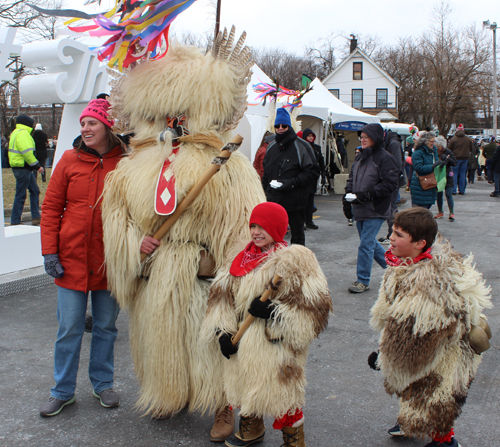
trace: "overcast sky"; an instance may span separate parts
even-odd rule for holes
[[[325,37],[332,33],[340,34],[348,38],[350,34],[379,35],[383,44],[392,44],[399,37],[419,35],[432,25],[434,7],[439,4],[439,0],[419,0],[415,1],[401,0],[252,0],[222,0],[221,17],[221,26],[229,27],[234,24],[239,35],[244,29],[247,33],[247,45],[258,47],[278,47],[301,54],[305,45]],[[457,26],[475,25],[481,29],[483,20],[500,23],[500,2],[496,0],[449,0],[452,9],[451,20]],[[198,0],[175,20],[172,26],[173,31],[179,33],[186,31],[197,33],[212,29],[215,18],[214,7],[216,0]],[[66,7],[89,10],[83,7],[84,0],[65,0]],[[110,0],[102,0],[101,6],[92,9],[100,11],[114,2]],[[342,47],[342,37],[338,37],[335,44]]]

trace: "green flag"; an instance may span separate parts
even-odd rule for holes
[[[310,84],[312,81],[312,80],[308,75],[304,74],[302,74],[302,78],[301,83],[302,89],[306,89]]]

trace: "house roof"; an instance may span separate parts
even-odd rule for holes
[[[323,79],[322,83],[324,84],[328,82],[335,74],[341,68],[350,60],[355,56],[360,55],[366,59],[370,63],[385,77],[396,87],[399,88],[399,86],[395,80],[390,76],[388,75],[386,71],[382,69],[379,65],[370,58],[365,52],[358,48],[354,51],[346,58],[328,75]]]

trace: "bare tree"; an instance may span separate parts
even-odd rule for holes
[[[11,0],[9,1],[3,1],[0,5],[0,24],[20,28],[28,28],[36,18],[38,18],[40,14],[28,7],[26,0]],[[36,3],[36,1],[32,3]]]
[[[414,122],[421,128],[435,124],[442,134],[447,134],[451,126],[459,116],[475,123],[475,113],[478,109],[478,94],[490,54],[489,47],[485,41],[485,34],[476,30],[473,26],[463,29],[455,29],[451,22],[451,10],[448,3],[442,1],[435,10],[435,25],[419,38],[410,38],[400,39],[396,45],[386,48],[377,55],[378,63],[401,85],[398,96],[400,121]]]
[[[310,43],[305,49],[305,56],[312,60],[315,72],[314,76],[321,78],[323,78],[333,71],[336,66],[336,54],[337,50],[334,44],[334,40],[340,35],[337,33],[332,33],[325,38],[321,39],[315,43]]]
[[[311,59],[291,53],[279,48],[262,48],[253,50],[253,56],[256,63],[271,79],[278,79],[280,85],[290,89],[299,90],[301,87],[301,82],[302,74],[314,74],[314,63]]]

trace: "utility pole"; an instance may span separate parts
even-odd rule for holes
[[[493,118],[493,135],[496,139],[497,131],[497,124],[498,102],[498,91],[497,77],[496,54],[496,36],[497,22],[490,23],[488,19],[487,21],[483,21],[483,29],[489,29],[493,31]]]

